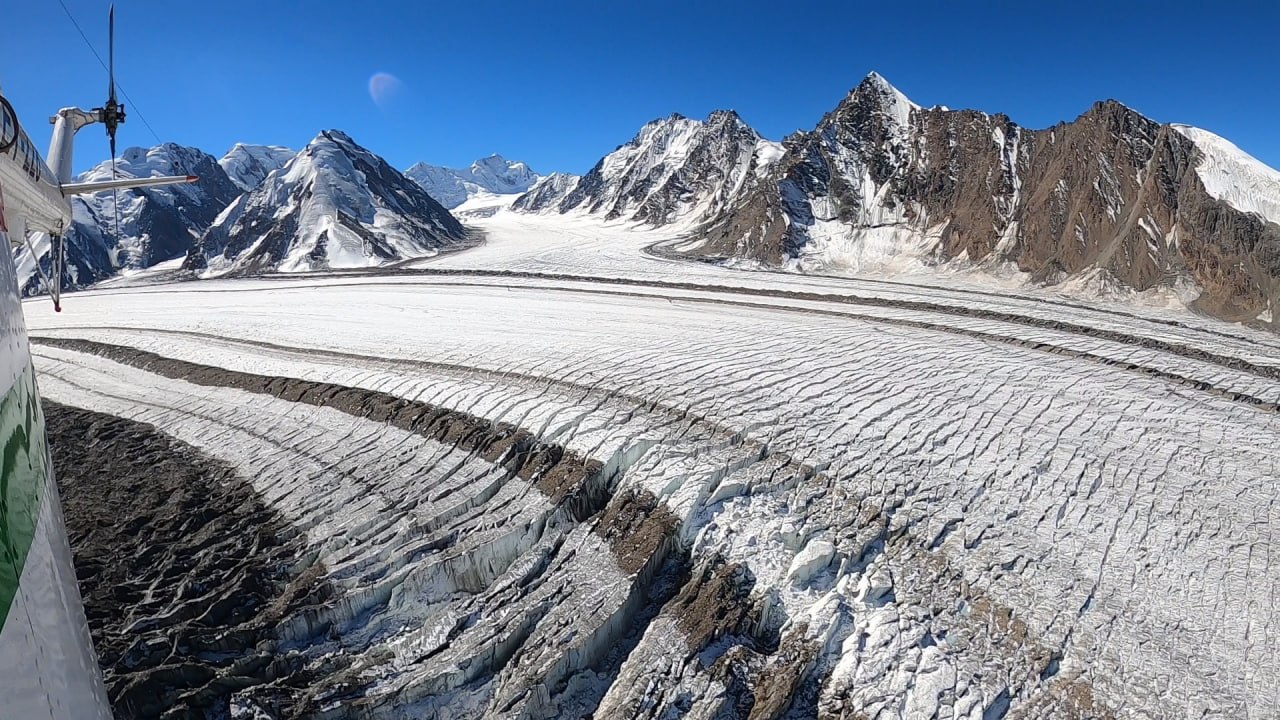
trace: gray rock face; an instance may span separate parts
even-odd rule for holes
[[[237,198],[218,218],[189,253],[183,267],[203,274],[252,273],[322,269],[371,267],[395,261],[429,255],[462,241],[467,235],[459,222],[415,183],[339,131],[326,131],[255,189]]]
[[[792,263],[802,268],[837,267],[855,271],[875,270],[907,258],[923,263],[1011,263],[1045,284],[1090,274],[1107,283],[1140,291],[1191,282],[1203,290],[1194,307],[1230,320],[1252,320],[1280,302],[1280,227],[1209,195],[1196,172],[1204,151],[1172,126],[1159,124],[1114,101],[1100,102],[1074,121],[1038,131],[1021,128],[1006,117],[969,110],[925,109],[914,104],[873,73],[812,131],[794,134],[784,142],[786,153],[774,170],[710,223],[702,255],[744,257],[770,264]]]
[[[721,213],[738,199],[754,174],[776,155],[776,145],[764,140],[733,111],[716,111],[704,122],[675,115],[646,124],[635,138],[602,159],[590,172],[574,183],[564,179],[538,188],[517,200],[513,208],[526,211],[567,213],[574,211],[598,214],[608,219],[629,219],[659,226],[679,221],[695,222]]]
[[[582,177],[563,173],[553,173],[542,178],[532,187],[515,200],[511,209],[521,212],[538,213],[549,211],[554,212],[567,195],[572,192]]]

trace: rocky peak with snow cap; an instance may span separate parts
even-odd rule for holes
[[[1197,309],[1232,320],[1269,322],[1271,309],[1280,304],[1280,200],[1280,174],[1195,132],[1160,124],[1114,100],[1100,102],[1073,121],[1042,130],[1023,129],[1004,115],[917,105],[873,72],[812,130],[789,136],[774,171],[709,223],[697,252],[705,256],[742,258],[796,269],[880,274],[940,266],[971,269],[1017,269],[1039,283],[1073,282],[1109,294],[1164,288],[1180,294]]]
[[[428,256],[462,242],[467,235],[459,222],[415,183],[338,130],[323,131],[281,169],[269,175],[256,189],[239,197],[217,219],[188,255],[184,268],[206,275],[371,267],[409,258]]]
[[[541,178],[525,193],[519,196],[512,205],[512,209],[518,212],[538,213],[555,211],[560,203],[576,186],[582,176],[556,172]]]
[[[603,158],[576,183],[562,183],[563,198],[553,198],[546,188],[541,188],[538,196],[519,199],[514,208],[546,212],[583,212],[603,215],[607,219],[626,219],[660,226],[677,222],[694,223],[720,212],[748,186],[750,178],[766,163],[760,159],[774,157],[776,144],[764,140],[733,111],[714,111],[706,121],[693,120],[677,113],[645,124],[631,141]]]

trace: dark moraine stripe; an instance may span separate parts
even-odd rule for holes
[[[282,619],[333,596],[322,565],[308,565],[305,538],[256,494],[251,483],[229,467],[146,424],[45,401],[48,433],[63,502],[66,525],[89,623],[116,720],[175,716],[226,717],[232,692],[243,691],[282,718],[314,711],[316,669],[304,667],[298,655],[280,650],[274,632]]]
[[[253,374],[170,358],[136,348],[80,339],[32,337],[34,344],[92,354],[166,377],[205,386],[232,388],[300,403],[331,408],[354,416],[388,424],[461,449],[471,451],[490,462],[500,462],[523,479],[531,482],[557,504],[564,503],[576,520],[582,521],[600,511],[609,497],[601,493],[600,462],[580,456],[556,444],[544,442],[524,429],[420,401],[410,400],[379,391],[303,379]]]

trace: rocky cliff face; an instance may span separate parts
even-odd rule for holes
[[[415,183],[338,130],[325,131],[278,171],[271,174],[256,189],[237,198],[218,218],[189,253],[183,267],[203,275],[371,267],[413,257],[427,256],[463,240],[466,234],[460,223]]]
[[[1280,220],[1257,212],[1274,206],[1240,198],[1280,197],[1280,180],[1251,158],[1226,155],[1209,133],[1159,124],[1114,101],[1099,102],[1076,120],[1043,130],[1022,129],[1004,115],[918,106],[873,73],[813,130],[787,137],[783,159],[739,200],[709,222],[701,255],[751,258],[768,264],[865,272],[914,264],[1013,264],[1039,282],[1050,283],[1087,276],[1100,283],[1138,290],[1192,283],[1202,291],[1193,306],[1230,320],[1270,322],[1271,308],[1280,303]],[[1203,180],[1204,168],[1234,161],[1256,171],[1248,192],[1208,191]]]
[[[568,194],[572,192],[582,177],[558,172],[543,177],[526,192],[520,195],[513,203],[512,209],[521,212],[538,213],[555,212],[560,204]]]

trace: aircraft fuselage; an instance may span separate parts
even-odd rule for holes
[[[24,231],[60,233],[71,224],[71,207],[62,192],[57,178],[22,127],[11,104],[0,99],[0,217],[0,224],[16,234]]]

